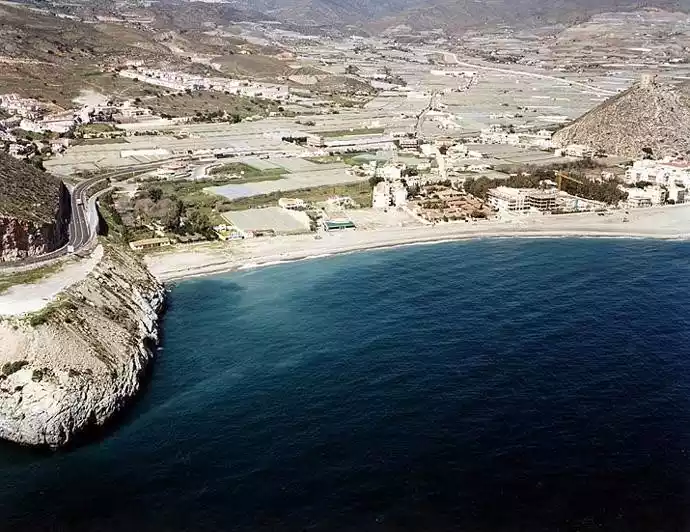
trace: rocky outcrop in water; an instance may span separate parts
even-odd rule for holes
[[[57,300],[40,312],[18,319],[0,322],[0,437],[17,443],[55,448],[69,444],[81,435],[103,426],[127,405],[141,388],[143,379],[152,360],[158,339],[158,321],[164,302],[164,289],[148,272],[138,259],[121,248],[107,247],[100,263],[85,280],[72,287]]]

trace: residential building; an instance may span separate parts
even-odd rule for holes
[[[146,239],[135,241],[130,242],[130,248],[136,251],[141,251],[145,250],[154,249],[171,245],[170,238],[152,238],[150,239]]]
[[[390,207],[401,207],[407,205],[407,188],[399,181],[391,182],[385,181],[377,183],[372,192],[372,206],[375,208],[386,209]]]
[[[677,204],[685,203],[686,191],[686,187],[682,183],[678,183],[675,181],[671,181],[667,187],[668,195],[667,201]]]
[[[394,181],[399,180],[403,177],[403,173],[407,167],[403,164],[387,164],[383,166],[376,169],[376,176],[385,179],[383,180]]]
[[[556,150],[556,155],[565,156],[577,157],[582,158],[591,158],[595,156],[595,151],[592,147],[584,145],[576,144],[570,144],[563,148]]]
[[[499,211],[518,212],[525,212],[533,209],[544,212],[549,212],[555,208],[558,191],[553,189],[549,190],[533,189],[520,189],[501,186],[488,191],[488,201],[491,206]]]
[[[282,208],[289,210],[303,210],[306,208],[306,204],[304,200],[297,198],[280,198],[278,201],[278,205]]]

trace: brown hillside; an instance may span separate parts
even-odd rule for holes
[[[59,204],[63,184],[59,179],[51,174],[41,171],[26,163],[15,159],[5,154],[0,152],[0,216],[11,216],[28,222],[43,223],[54,220]]]
[[[23,162],[14,159],[4,153],[0,153],[0,262],[9,261],[45,254],[58,248],[66,242],[68,234],[70,196],[62,181]]]
[[[679,154],[690,155],[690,85],[686,84],[678,86],[659,83],[652,79],[647,79],[601,104],[555,134],[554,140],[561,145],[574,144],[584,144],[603,151],[608,154],[624,156],[633,158],[641,156],[644,150],[651,150],[655,157]]]

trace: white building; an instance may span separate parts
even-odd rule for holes
[[[501,127],[494,126],[482,130],[480,134],[480,142],[484,144],[503,144],[516,146],[520,144],[520,138],[518,134],[503,130]]]
[[[554,189],[549,190],[533,189],[520,189],[501,186],[488,191],[488,201],[491,206],[499,211],[516,212],[524,212],[532,210],[537,210],[543,212],[547,212],[553,210],[556,206],[556,200],[558,191]]]
[[[385,165],[376,169],[376,176],[388,181],[393,181],[400,180],[406,167],[404,164],[385,164]]]
[[[407,188],[399,181],[394,182],[380,181],[374,188],[372,192],[372,207],[380,209],[387,209],[390,207],[401,207],[407,205]]]
[[[639,160],[634,162],[632,166],[626,170],[625,179],[626,183],[633,184],[642,181],[654,183],[661,185],[666,185],[672,182],[680,182],[687,188],[690,184],[690,163],[685,161],[669,160],[656,161],[654,160]]]
[[[262,83],[246,80],[235,79],[194,75],[183,72],[141,68],[136,68],[119,71],[120,76],[141,81],[149,84],[166,88],[177,91],[196,90],[210,90],[250,97],[259,97],[279,101],[284,101],[290,99],[289,86],[280,84]]]
[[[651,207],[652,205],[651,197],[642,190],[638,190],[629,192],[628,198],[626,203],[628,208],[634,208]]]
[[[297,198],[280,198],[278,201],[278,205],[282,208],[289,210],[303,210],[306,208],[306,204],[304,200]]]
[[[556,155],[561,156],[567,156],[583,158],[590,158],[595,156],[595,150],[591,147],[586,145],[574,144],[570,144],[563,148],[556,150]]]
[[[667,201],[677,204],[685,203],[686,191],[686,187],[682,183],[678,183],[674,181],[670,181],[672,182],[667,186],[668,196]]]

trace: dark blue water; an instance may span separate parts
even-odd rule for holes
[[[0,447],[0,530],[351,530],[568,531],[572,530],[687,531],[690,503],[690,244],[643,241],[519,240],[449,244],[357,254],[184,282],[174,288],[164,326],[165,342],[147,391],[119,428],[101,442],[53,456]]]

